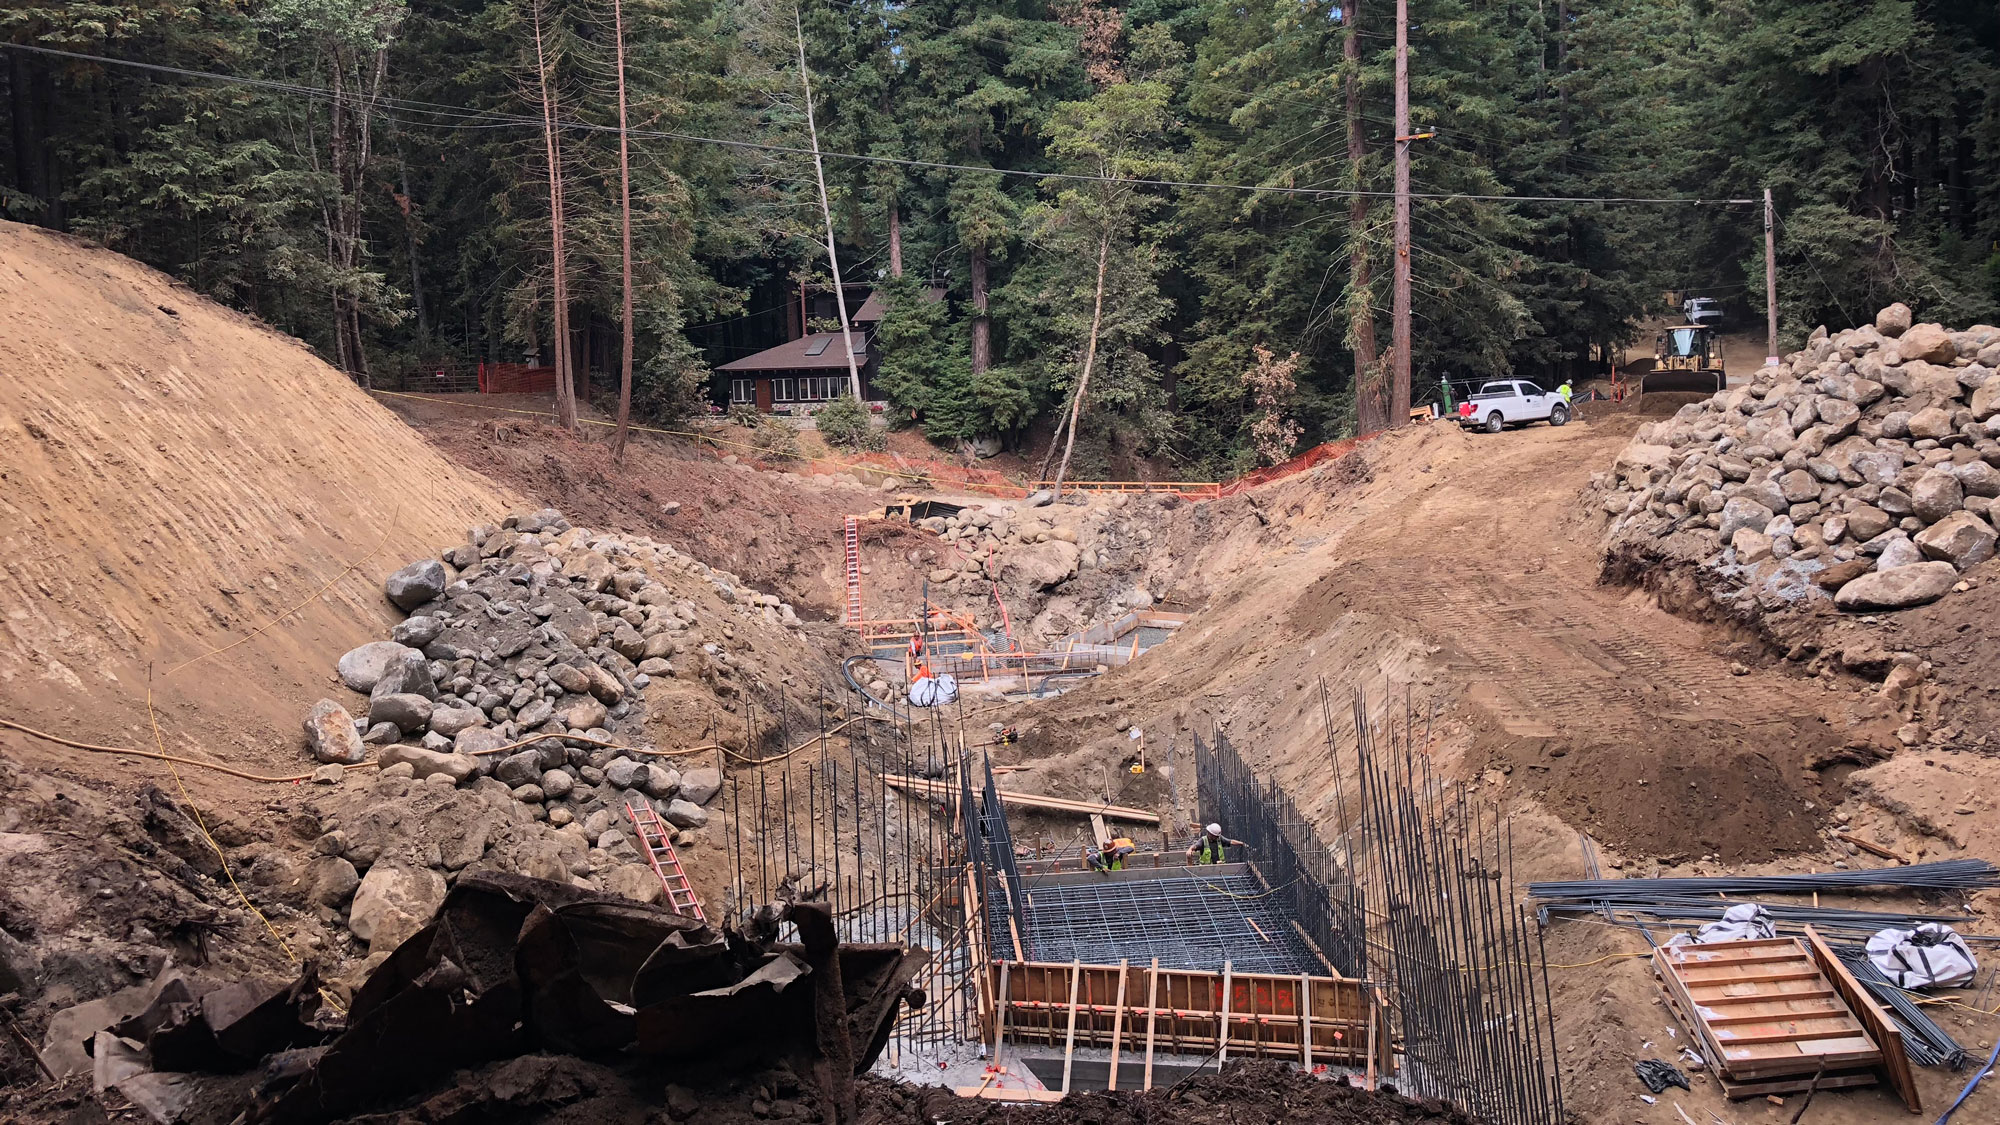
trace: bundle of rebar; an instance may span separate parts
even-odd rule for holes
[[[1711,895],[1753,896],[1851,891],[1863,888],[1891,888],[1917,890],[1975,890],[2000,886],[2000,868],[1984,860],[1958,859],[1896,867],[1840,870],[1817,873],[1762,876],[1681,877],[1630,879],[1596,879],[1530,883],[1529,896],[1543,903],[1581,902],[1602,903],[1637,898],[1651,900],[1684,895]]]
[[[1926,1066],[1945,1065],[1956,1071],[1969,1059],[1965,1049],[1916,1005],[1905,990],[1898,987],[1879,971],[1868,957],[1864,946],[1843,944],[1833,946],[1835,952],[1858,980],[1885,1006],[1901,1030],[1905,1052],[1913,1061]]]
[[[1751,902],[1743,899],[1707,898],[1689,895],[1657,898],[1596,899],[1573,902],[1542,902],[1539,913],[1545,923],[1551,916],[1610,913],[1612,921],[1642,928],[1655,925],[1689,925],[1717,921],[1728,908]],[[1765,910],[1779,932],[1798,936],[1808,924],[1822,932],[1863,939],[1885,928],[1910,928],[1920,922],[1963,923],[1969,915],[1866,911],[1765,902],[1754,902]],[[1968,940],[2000,940],[1967,934]]]

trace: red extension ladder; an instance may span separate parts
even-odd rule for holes
[[[862,619],[862,605],[860,575],[858,517],[846,516],[844,522],[844,558],[846,589],[845,621],[850,624],[859,623]]]
[[[667,904],[675,912],[702,922],[706,921],[701,905],[688,880],[672,844],[672,833],[649,804],[642,802],[636,806],[628,799],[626,808],[648,863],[660,878]]]

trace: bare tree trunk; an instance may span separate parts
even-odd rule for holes
[[[1061,496],[1062,484],[1071,460],[1081,410],[1094,364],[1101,322],[1111,231],[1108,224],[1100,241],[1092,322],[1081,372],[1068,419],[1068,435],[1061,464],[1054,479],[1054,492],[1057,499]]]
[[[1363,186],[1361,172],[1366,150],[1361,110],[1360,68],[1360,0],[1347,0],[1343,8],[1346,109],[1347,157],[1355,178],[1356,193],[1349,202],[1351,322],[1358,433],[1368,433],[1387,428],[1388,408],[1379,360],[1369,288],[1371,279],[1366,237],[1369,200],[1358,190]]]
[[[1408,424],[1412,390],[1411,278],[1410,123],[1408,73],[1408,0],[1396,0],[1394,208],[1392,298],[1392,341],[1390,364],[1389,425],[1397,427]]]
[[[899,203],[891,203],[889,217],[889,265],[891,276],[899,278],[903,275],[902,246]]]
[[[970,257],[970,283],[974,317],[972,323],[971,372],[975,375],[985,372],[991,365],[990,319],[988,315],[988,257],[986,248],[982,246],[973,248]]]
[[[633,314],[631,196],[629,162],[629,147],[622,22],[622,6],[619,0],[613,0],[619,119],[619,142],[621,205],[622,295],[622,325],[620,387],[617,427],[611,449],[613,463],[621,461],[627,438],[632,394],[634,333]]]
[[[414,211],[415,207],[406,160],[399,138],[397,144],[397,158],[403,192],[398,202],[403,215],[412,286],[411,295],[415,309],[419,336],[428,342],[430,329],[424,298],[419,258],[419,245]]]
[[[825,224],[827,253],[850,377],[850,390],[857,404],[865,402],[854,347],[852,328],[848,315],[837,257],[834,232],[819,146],[800,10],[796,5],[794,10],[800,72],[817,186]]]
[[[555,387],[559,425],[573,433],[578,427],[570,353],[571,344],[568,319],[568,299],[566,282],[564,209],[555,99],[550,82],[550,65],[544,46],[542,27],[542,0],[534,0],[531,6],[543,119],[550,199],[553,267],[553,307],[556,378]]]

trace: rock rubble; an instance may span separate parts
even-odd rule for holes
[[[1593,479],[1594,501],[1612,516],[1606,546],[1614,566],[1641,567],[1666,560],[1691,562],[1769,609],[1828,598],[1841,610],[1876,613],[1925,604],[1965,588],[1960,576],[1996,554],[1995,506],[2000,490],[2000,328],[1981,324],[1961,331],[1915,322],[1907,308],[1896,304],[1882,311],[1875,324],[1832,334],[1818,328],[1802,350],[1737,386],[1641,428],[1608,473]]]

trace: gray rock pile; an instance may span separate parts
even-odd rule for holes
[[[675,829],[677,846],[697,846],[723,779],[692,759],[655,757],[646,744],[645,693],[653,685],[685,679],[716,707],[734,710],[753,668],[732,650],[736,624],[759,618],[780,629],[798,622],[791,607],[647,538],[596,535],[545,509],[469,530],[466,543],[397,570],[383,584],[388,600],[407,614],[387,639],[363,644],[339,658],[336,675],[356,698],[318,700],[303,721],[307,752],[333,766],[361,763],[372,748],[381,775],[321,844],[307,876],[309,898],[379,952],[408,935],[460,869],[488,866],[651,899],[660,887],[636,848],[625,805],[649,804]],[[332,768],[315,777],[338,782],[342,771]]]
[[[1768,608],[1830,597],[1838,608],[1855,611],[1893,610],[1932,602],[1962,587],[1962,575],[1996,554],[1995,507],[2000,491],[2000,329],[1982,324],[1960,332],[1913,321],[1900,303],[1883,310],[1873,325],[1830,334],[1818,328],[1803,350],[1762,371],[1750,382],[1681,408],[1671,419],[1645,425],[1617,459],[1613,472],[1593,479],[1599,502],[1613,517],[1606,545],[1616,564],[1639,566],[1661,561],[1686,561],[1734,582]]]

